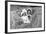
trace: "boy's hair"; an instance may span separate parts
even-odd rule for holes
[[[31,12],[29,14],[33,15],[32,14],[32,10],[28,9],[27,11],[27,15],[29,10]]]

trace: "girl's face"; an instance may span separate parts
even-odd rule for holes
[[[26,16],[26,12],[25,11],[22,15],[22,16]]]

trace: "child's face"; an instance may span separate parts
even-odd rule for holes
[[[30,15],[31,15],[31,11],[28,11],[27,14]]]
[[[25,11],[22,15],[22,16],[26,16],[26,12]]]
[[[30,14],[30,11],[28,11],[28,14]]]

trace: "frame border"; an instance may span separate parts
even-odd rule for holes
[[[5,33],[22,33],[33,32],[41,32],[45,31],[45,3],[41,2],[33,2],[21,1],[5,1]],[[40,30],[34,31],[28,31],[16,32],[8,32],[7,25],[7,21],[8,15],[7,17],[8,12],[7,14],[8,9],[7,11],[8,6],[7,8],[8,5],[8,2],[16,2],[25,3],[29,3],[40,4],[44,4],[44,30]]]

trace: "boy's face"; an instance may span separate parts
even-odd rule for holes
[[[28,14],[30,14],[30,11],[28,11]]]
[[[28,11],[27,14],[31,14],[31,11]]]

